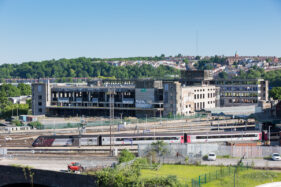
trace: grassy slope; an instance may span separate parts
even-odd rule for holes
[[[235,180],[236,186],[243,187],[254,187],[261,184],[273,182],[281,181],[281,172],[272,171],[258,170],[250,170],[252,169],[249,170],[240,172],[236,178],[238,180]],[[233,187],[234,185],[234,177],[233,175],[231,176],[225,177],[221,179],[202,185],[204,187]]]
[[[221,168],[218,166],[201,166],[179,165],[163,165],[158,171],[145,169],[141,170],[141,178],[148,178],[157,176],[161,176],[176,175],[179,180],[183,184],[190,184],[192,178],[196,178],[200,175],[211,172],[215,172]],[[236,177],[236,186],[243,187],[254,187],[260,184],[264,184],[265,183],[281,181],[281,172],[277,171],[256,170],[248,169],[250,170],[240,171]],[[231,175],[211,182],[201,186],[205,187],[234,187],[233,175]]]
[[[145,169],[141,171],[141,177],[144,178],[148,178],[157,176],[161,176],[176,175],[179,180],[182,184],[190,183],[191,179],[199,176],[199,175],[218,170],[221,167],[209,166],[199,166],[181,165],[163,165],[158,171]]]

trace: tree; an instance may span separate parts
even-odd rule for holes
[[[97,76],[111,77],[115,76],[116,78],[129,79],[133,78],[150,77],[157,77],[171,75],[179,75],[179,70],[166,66],[154,68],[152,65],[143,64],[141,65],[113,66],[106,62],[118,61],[141,60],[145,60],[156,61],[165,59],[165,55],[163,53],[160,57],[140,57],[118,58],[104,59],[92,58],[94,59],[88,58],[65,59],[53,60],[49,60],[38,62],[30,62],[19,64],[12,64],[14,65],[6,64],[0,65],[0,78],[8,78],[12,77],[23,78],[29,78],[52,77],[58,78],[75,77],[99,77]],[[157,74],[161,70],[161,75]]]
[[[225,72],[221,72],[218,74],[219,78],[226,79],[228,78],[228,74]]]
[[[31,122],[28,124],[34,128],[38,129],[42,129],[43,127],[43,125],[38,121],[33,121],[35,122]]]
[[[187,63],[188,65],[189,61],[188,59],[184,59],[183,61],[186,65]]]
[[[31,95],[32,94],[31,91],[31,86],[26,84],[20,83],[20,85],[19,83],[17,87],[20,91],[20,95]]]
[[[168,150],[166,146],[167,145],[162,139],[161,141],[153,142],[151,145],[151,151],[153,151],[157,153],[158,155],[158,157],[165,156],[167,154]]]
[[[127,149],[123,149],[120,154],[119,158],[118,159],[119,163],[127,162],[133,160],[135,157],[135,155],[128,150]]]
[[[276,99],[281,100],[281,87],[276,87],[272,88],[269,92],[269,96],[276,100]]]
[[[0,86],[0,92],[3,92],[1,93],[0,94],[1,95],[5,95],[7,97],[16,97],[21,95],[20,91],[17,87],[10,84],[4,84]]]
[[[202,58],[200,56],[196,56],[195,59],[196,60],[200,60]]]
[[[183,55],[179,53],[176,57],[181,58],[182,56]]]

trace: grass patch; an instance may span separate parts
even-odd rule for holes
[[[8,166],[18,167],[22,168],[33,169],[33,167],[25,165],[15,164],[11,164]]]
[[[222,156],[217,156],[217,158],[227,158],[225,159],[235,158],[230,156],[231,155],[224,155]]]
[[[181,184],[185,184],[190,183],[191,179],[194,178],[198,177],[200,175],[211,172],[214,172],[221,168],[218,166],[203,166],[183,165],[162,165],[157,171],[153,170],[143,169],[141,171],[141,178],[145,179],[146,178],[150,178],[158,176],[159,177],[165,177],[171,175],[175,175],[181,183]]]
[[[260,170],[256,170],[251,169],[243,171],[242,171],[237,174],[235,182],[236,186],[243,187],[254,187],[258,185],[273,182],[281,181],[281,172],[276,171]],[[234,175],[232,174],[231,176],[227,176],[223,178],[216,180],[206,184],[202,185],[204,187],[211,187],[215,186],[218,187],[233,187],[234,185]]]

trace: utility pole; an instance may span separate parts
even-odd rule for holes
[[[269,131],[268,135],[269,139],[269,146],[271,142],[270,138],[271,132],[271,130],[270,132],[271,126],[269,126]]]
[[[17,106],[17,121],[19,119],[18,116],[18,103]]]
[[[146,115],[146,126],[147,124],[147,113]]]
[[[107,94],[109,95],[109,99],[110,115],[110,154],[112,154],[112,127],[114,120],[114,101],[115,89],[113,88],[109,88],[108,92]]]

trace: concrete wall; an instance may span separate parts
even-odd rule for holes
[[[46,114],[46,106],[49,106],[50,104],[50,96],[49,91],[50,93],[49,84],[41,83],[34,83],[36,84],[32,84],[32,114],[35,115],[42,115]]]
[[[281,153],[281,147],[269,146],[227,146],[214,143],[212,144],[208,143],[210,144],[171,144],[167,145],[168,152],[166,156],[167,157],[169,158],[176,157],[177,153],[184,157],[190,156],[198,154],[202,156],[203,156],[211,152],[213,152],[220,156],[227,155],[234,157],[242,157],[244,154],[246,158],[254,158],[261,157],[259,158],[271,156],[272,153]],[[138,149],[139,156],[144,156],[148,153],[152,146],[148,145],[139,145],[139,151]]]
[[[40,185],[55,187],[68,187],[72,186],[87,187],[93,187],[97,186],[96,181],[97,180],[94,176],[82,175],[66,173],[50,171],[34,169],[30,169],[18,167],[8,166],[0,166],[0,186],[2,186],[12,184],[33,184],[33,186]]]
[[[177,82],[168,82],[164,84],[164,111],[163,115],[166,116],[170,115],[168,114],[177,115],[181,115],[181,83]]]

